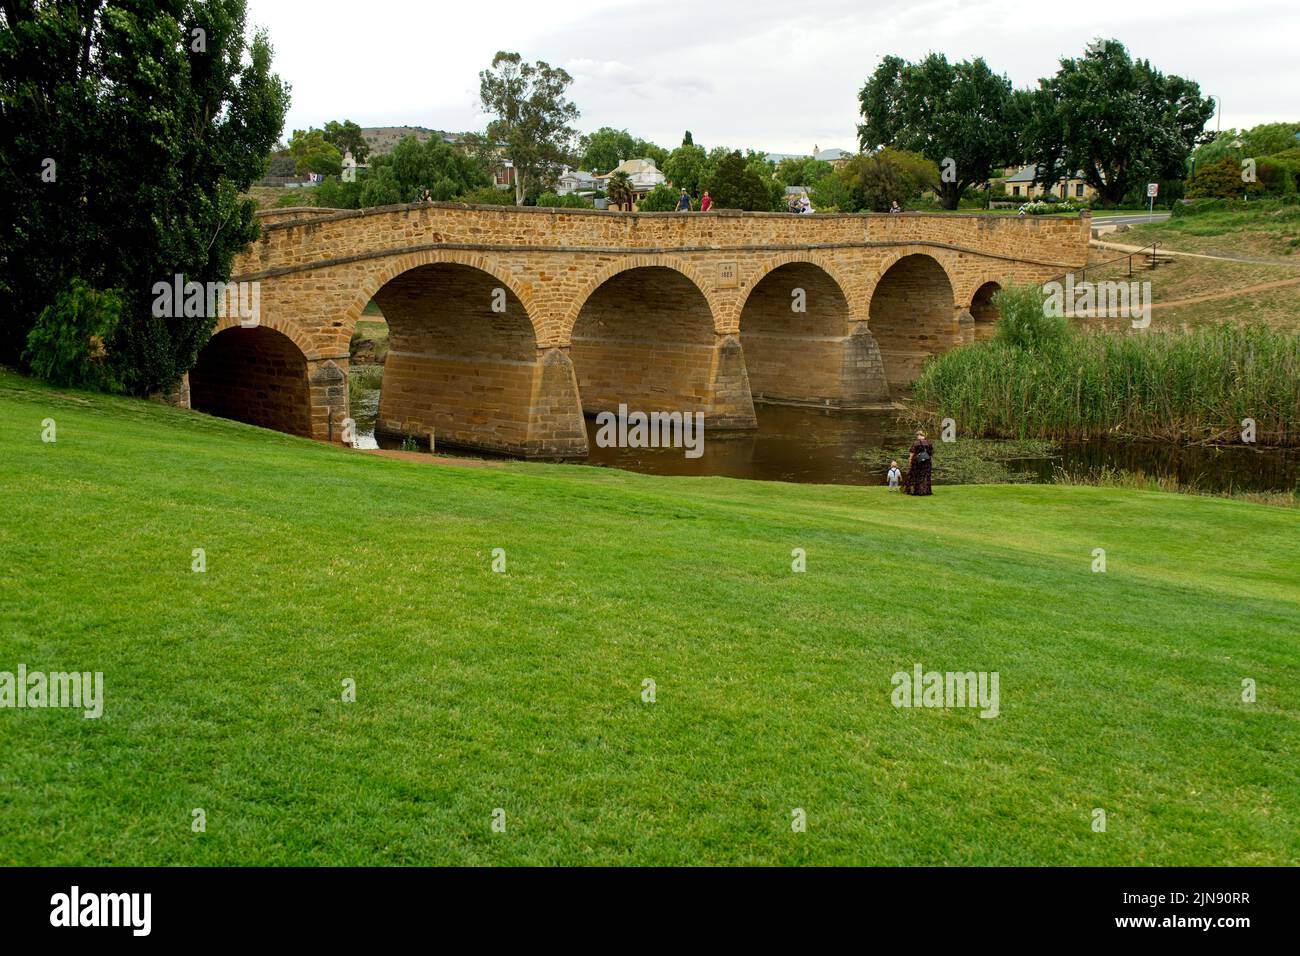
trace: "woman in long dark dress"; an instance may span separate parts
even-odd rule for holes
[[[915,441],[909,451],[909,467],[903,491],[907,494],[921,496],[932,495],[931,482],[933,446],[922,432],[917,432]]]

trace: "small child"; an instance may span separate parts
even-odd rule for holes
[[[888,485],[890,490],[898,490],[899,484],[901,478],[901,474],[896,460],[891,460],[890,467],[887,473],[887,477]]]

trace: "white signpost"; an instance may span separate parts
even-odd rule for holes
[[[1158,194],[1159,184],[1157,183],[1147,183],[1147,195],[1149,199],[1149,216],[1153,215],[1153,203]]]

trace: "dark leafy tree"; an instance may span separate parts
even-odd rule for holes
[[[403,138],[389,153],[375,157],[370,166],[360,177],[362,205],[369,207],[415,201],[427,188],[435,201],[450,201],[462,195],[491,185],[491,180],[474,157],[454,148],[438,136],[421,143],[414,135]]]
[[[1249,182],[1242,179],[1242,165],[1234,158],[1225,158],[1201,166],[1188,182],[1186,194],[1188,198],[1244,198],[1261,195],[1265,190],[1264,184],[1257,179]]]
[[[289,153],[293,159],[295,173],[301,176],[308,173],[323,175],[339,175],[342,168],[342,151],[327,139],[323,130],[313,128],[306,130],[295,130],[290,138]]]
[[[323,132],[325,140],[339,150],[341,155],[350,152],[357,164],[364,164],[370,153],[370,146],[364,137],[360,126],[351,120],[346,119],[342,121],[331,121],[326,124]]]
[[[1022,147],[1015,158],[1019,162],[1033,162],[1037,166],[1033,181],[1049,192],[1062,179],[1070,178],[1076,170],[1066,169],[1064,123],[1056,87],[1048,81],[1042,79],[1036,89],[1015,92],[1014,102],[1018,116]]]
[[[703,147],[692,144],[684,144],[673,151],[661,168],[670,183],[679,190],[684,188],[691,196],[698,196],[700,192],[700,181],[707,168],[707,154]]]
[[[264,32],[246,41],[245,0],[44,0],[3,0],[0,11],[0,241],[0,361],[17,362],[38,314],[58,300],[85,299],[85,288],[73,288],[74,277],[103,294],[99,304],[116,303],[121,311],[105,343],[106,378],[138,394],[171,387],[188,368],[215,323],[212,317],[153,316],[153,285],[179,274],[192,281],[225,281],[235,254],[258,235],[253,203],[239,197],[262,172],[282,130],[290,89],[271,71],[272,49]]]
[[[625,160],[637,158],[636,139],[626,130],[616,130],[610,127],[605,127],[583,137],[580,142],[581,158],[581,169],[608,172]]]
[[[816,160],[811,157],[791,157],[782,160],[776,167],[775,177],[784,186],[795,186],[812,187],[833,172],[834,167],[828,162]]]
[[[653,189],[638,202],[638,210],[645,212],[670,212],[675,210],[678,202],[679,191],[661,183]]]
[[[1104,205],[1115,205],[1143,182],[1182,177],[1191,149],[1204,137],[1203,127],[1214,111],[1214,100],[1202,96],[1196,82],[1155,70],[1147,60],[1133,60],[1124,46],[1114,39],[1092,43],[1082,57],[1061,60],[1057,75],[1048,81],[1057,105],[1060,138],[1066,169],[1082,171],[1084,180],[1095,189]]]
[[[886,148],[872,153],[866,153],[853,157],[844,167],[825,177],[814,187],[813,198],[818,207],[834,207],[846,212],[870,211],[887,212],[895,201],[904,207],[919,197],[924,190],[933,190],[939,185],[939,167],[930,160],[916,153]]]
[[[754,211],[769,211],[773,208],[771,187],[738,150],[724,153],[713,162],[701,182],[702,189],[709,192],[716,208],[724,208]]]
[[[865,152],[889,146],[918,153],[938,164],[942,174],[937,193],[944,208],[955,209],[965,189],[987,181],[995,169],[1013,160],[1018,148],[1018,132],[1010,118],[1014,113],[1010,80],[992,72],[982,58],[951,64],[942,54],[932,53],[914,65],[892,55],[884,58],[858,95],[864,121],[859,127],[860,146]]]

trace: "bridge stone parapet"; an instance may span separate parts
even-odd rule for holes
[[[404,434],[434,431],[440,441],[530,456],[578,456],[587,450],[581,416],[623,403],[649,410],[703,411],[712,428],[754,427],[754,400],[853,407],[881,403],[918,373],[926,359],[979,336],[988,327],[989,291],[1011,282],[1041,281],[1085,264],[1089,218],[922,214],[809,216],[734,212],[633,214],[434,203],[352,211],[281,209],[262,212],[262,235],[236,259],[234,280],[260,282],[262,325],[288,340],[303,358],[311,435],[336,440],[347,415],[346,389],[314,383],[314,370],[328,362],[346,377],[350,338],[367,302],[376,301],[390,324],[390,352],[382,390],[379,429]],[[213,364],[231,389],[231,356],[249,354],[246,347]],[[209,349],[248,330],[220,325]],[[199,391],[206,397],[223,387],[208,376]],[[296,371],[278,384],[281,391],[297,388]],[[300,408],[289,430],[303,431]]]

